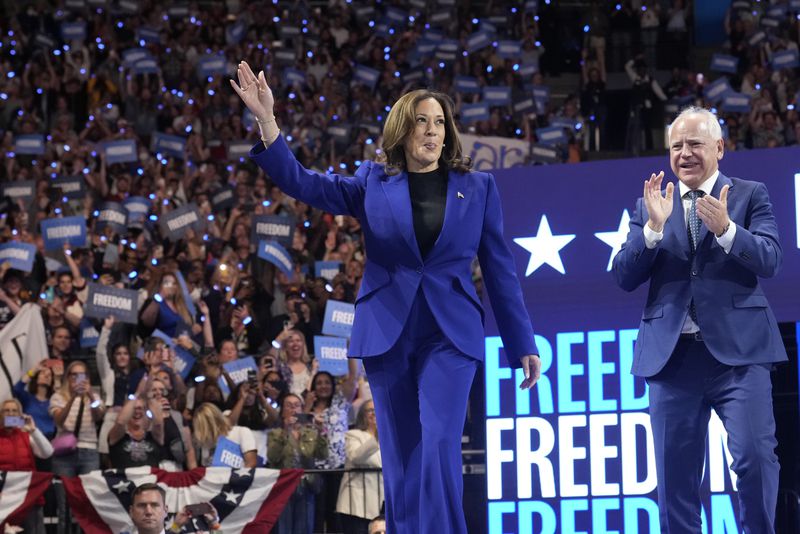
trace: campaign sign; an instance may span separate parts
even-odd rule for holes
[[[86,22],[63,22],[61,28],[61,34],[64,41],[69,41],[84,40],[86,36]]]
[[[127,224],[130,226],[142,227],[150,210],[151,206],[149,199],[137,196],[138,197],[130,197],[124,200],[122,204],[128,214]]]
[[[470,53],[476,52],[492,44],[492,37],[487,31],[478,31],[467,37],[466,50]]]
[[[555,163],[560,161],[559,155],[558,151],[548,146],[537,144],[533,144],[531,147],[531,157],[533,161],[541,163]]]
[[[86,221],[84,217],[80,216],[45,219],[40,222],[42,234],[44,241],[45,250],[62,250],[65,243],[75,247],[82,247],[86,245],[87,237]]]
[[[176,209],[160,217],[159,222],[162,234],[174,241],[180,239],[190,227],[196,230],[202,229],[204,223],[199,214],[196,204],[192,202]]]
[[[14,242],[8,242],[0,245],[0,264],[8,262],[11,268],[26,272],[31,272],[36,252],[36,246],[28,243]]]
[[[214,454],[211,465],[213,467],[225,467],[237,469],[244,467],[244,459],[243,454],[239,445],[233,441],[223,436],[218,438]]]
[[[36,183],[35,180],[25,180],[21,181],[13,181],[8,183],[2,184],[2,197],[8,197],[14,200],[31,200],[34,195]]]
[[[564,130],[561,126],[551,126],[553,127],[537,128],[535,131],[539,142],[546,145],[550,145],[564,143],[568,140]]]
[[[791,69],[800,67],[800,52],[796,49],[787,49],[773,54],[771,63],[773,68],[778,70],[790,68]]]
[[[732,93],[724,97],[721,107],[721,111],[728,112],[749,113],[751,106],[751,98],[749,95],[738,93]]]
[[[511,88],[506,86],[488,86],[483,88],[483,101],[492,106],[503,106],[511,104]]]
[[[318,277],[324,278],[329,281],[332,281],[334,277],[341,272],[342,262],[336,261],[315,261],[315,276]]]
[[[152,58],[145,58],[135,62],[132,67],[132,71],[136,74],[153,74],[158,73],[159,69],[156,59]]]
[[[351,333],[355,311],[354,305],[346,302],[331,300],[327,300],[322,330],[323,334],[332,336],[349,338]]]
[[[754,46],[760,43],[766,39],[766,33],[763,31],[758,31],[749,37],[748,42],[749,46]]]
[[[236,385],[240,384],[246,381],[247,379],[248,370],[252,369],[257,371],[257,366],[253,357],[248,355],[247,357],[229,362],[223,364],[223,369]],[[223,376],[218,377],[218,384],[226,396],[231,392],[227,382]]]
[[[186,138],[178,136],[166,134],[161,132],[154,132],[151,143],[151,150],[154,152],[183,159],[184,155],[186,142]]]
[[[120,321],[134,325],[138,323],[138,305],[139,293],[135,290],[118,288],[114,286],[107,286],[89,282],[88,287],[88,296],[84,308],[85,316],[101,319],[105,319],[111,316]]]
[[[408,13],[398,8],[394,7],[387,7],[385,14],[387,19],[393,24],[397,25],[401,25],[405,24],[408,20]]]
[[[304,72],[297,69],[291,68],[284,69],[284,74],[283,78],[291,85],[295,84],[304,85],[306,81],[306,76]]]
[[[498,56],[507,59],[514,59],[520,57],[522,49],[520,41],[501,41],[498,43],[497,52]]]
[[[576,119],[571,119],[567,117],[553,117],[550,121],[550,126],[556,126],[573,131],[576,129],[576,125],[580,122]]]
[[[714,54],[711,62],[710,69],[714,71],[735,74],[737,71],[739,60],[737,57],[723,54]]]
[[[285,274],[290,277],[293,275],[294,264],[290,255],[280,244],[274,241],[265,241],[261,240],[258,246],[258,257],[267,261],[275,265]]]
[[[485,120],[489,120],[489,104],[485,102],[481,102],[474,104],[461,104],[461,119],[463,123],[468,123]]]
[[[50,182],[51,192],[51,197],[58,200],[66,197],[68,199],[75,199],[84,198],[86,191],[85,182],[82,175],[76,175],[74,176],[60,176]]]
[[[110,228],[117,233],[122,234],[127,232],[127,211],[122,204],[115,202],[105,202],[100,206],[99,213],[96,220],[96,230],[102,230],[106,228]]]
[[[181,346],[175,343],[173,339],[164,332],[158,329],[157,329],[152,332],[151,336],[160,338],[164,341],[166,345],[173,349],[175,353],[175,359],[173,363],[174,370],[180,375],[183,380],[186,380],[195,362],[194,356],[187,350]]]
[[[124,50],[122,54],[122,58],[124,63],[129,66],[133,66],[137,61],[148,58],[152,57],[150,53],[146,48],[137,47]]]
[[[704,90],[704,96],[709,100],[716,103],[722,100],[722,99],[733,91],[726,77],[722,77],[709,84]]]
[[[209,54],[201,57],[197,64],[197,69],[198,73],[202,78],[206,78],[210,76],[226,74],[227,72],[227,62],[225,56],[219,55]]]
[[[230,45],[237,44],[241,41],[244,36],[246,32],[246,25],[243,21],[239,21],[235,23],[227,26],[226,31],[226,42]]]
[[[17,154],[32,155],[43,155],[45,152],[45,144],[44,135],[40,134],[31,134],[27,135],[20,135],[15,138],[14,143],[14,152]]]
[[[100,334],[93,324],[87,319],[83,318],[79,325],[79,343],[81,348],[92,348],[97,346]]]
[[[364,65],[356,64],[355,71],[353,76],[354,80],[367,86],[367,87],[374,88],[380,76],[380,71],[371,68]]]
[[[319,336],[314,336],[314,348],[315,356],[319,364],[319,370],[328,372],[335,376],[342,376],[348,374],[347,345],[347,339],[339,337]]]
[[[138,40],[143,40],[147,43],[159,44],[161,41],[159,30],[152,27],[142,26],[137,29],[137,34]]]
[[[456,76],[454,79],[454,86],[457,92],[468,94],[481,94],[481,87],[477,78],[468,76]]]
[[[263,214],[265,215],[255,215],[252,219],[252,239],[254,242],[262,240],[268,240],[275,241],[285,246],[291,247],[296,223],[295,217],[291,217]]]
[[[249,141],[245,140],[241,140],[237,141],[229,141],[227,150],[228,160],[238,160],[242,158],[246,158],[248,155],[253,143]]]
[[[528,112],[535,109],[535,100],[531,97],[520,99],[514,102],[512,108],[515,113],[523,113]]]
[[[233,207],[236,201],[233,187],[229,185],[224,185],[213,193],[211,197],[211,202],[214,209],[216,211],[222,210]]]
[[[106,156],[106,160],[108,164],[134,162],[138,162],[138,154],[136,141],[132,139],[127,139],[115,141],[107,142],[102,145]]]
[[[525,62],[520,65],[518,71],[517,71],[520,76],[531,76],[536,73],[539,69],[538,65],[538,61],[528,61],[530,62]]]

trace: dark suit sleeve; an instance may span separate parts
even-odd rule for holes
[[[758,276],[764,278],[768,278],[776,275],[782,263],[782,249],[779,241],[777,224],[772,209],[767,190],[764,184],[758,183],[754,189],[748,204],[746,226],[737,225],[736,232],[729,256]]]
[[[478,252],[478,257],[482,270],[485,286],[489,295],[500,333],[509,362],[515,368],[520,367],[519,357],[539,353],[535,344],[532,326],[525,306],[519,281],[515,270],[513,257],[503,236],[503,217],[499,195],[493,175],[488,174],[487,197],[481,237]]]
[[[646,224],[646,215],[643,201],[640,197],[637,202],[635,211],[629,223],[629,230],[626,241],[617,255],[613,258],[612,271],[617,284],[626,291],[633,291],[651,277],[651,270],[655,262],[658,251],[658,246],[652,249],[646,247],[644,236],[644,224]]]
[[[354,177],[347,177],[336,174],[322,174],[304,168],[296,159],[282,136],[278,137],[267,149],[260,140],[251,150],[249,155],[254,161],[284,193],[316,208],[336,214],[350,215],[360,219],[363,212],[363,204],[366,178],[373,163],[368,161],[362,164]]]

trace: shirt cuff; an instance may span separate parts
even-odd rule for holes
[[[654,249],[663,238],[664,236],[663,230],[662,232],[656,232],[650,228],[648,224],[645,224],[643,228],[643,233],[644,237],[645,245],[647,249]]]
[[[728,254],[730,253],[736,232],[737,226],[735,223],[731,222],[727,230],[719,237],[715,237],[720,247],[722,247],[725,253]]]

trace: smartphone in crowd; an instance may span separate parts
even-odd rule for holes
[[[257,371],[254,369],[247,369],[247,381],[251,389],[256,389],[258,386],[258,382]]]
[[[214,510],[213,506],[207,502],[203,502],[205,503],[190,504],[185,507],[186,511],[194,518],[201,518],[204,514],[209,513],[213,514]]]
[[[308,413],[300,413],[295,416],[299,424],[308,425],[313,423],[313,415]]]
[[[24,418],[19,416],[4,416],[4,426],[7,428],[22,428],[25,423]]]

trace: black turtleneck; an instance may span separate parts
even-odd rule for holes
[[[421,173],[408,172],[408,179],[412,210],[413,224],[417,242],[423,259],[427,256],[433,247],[441,231],[444,219],[448,174],[445,168],[441,167],[432,171]]]

